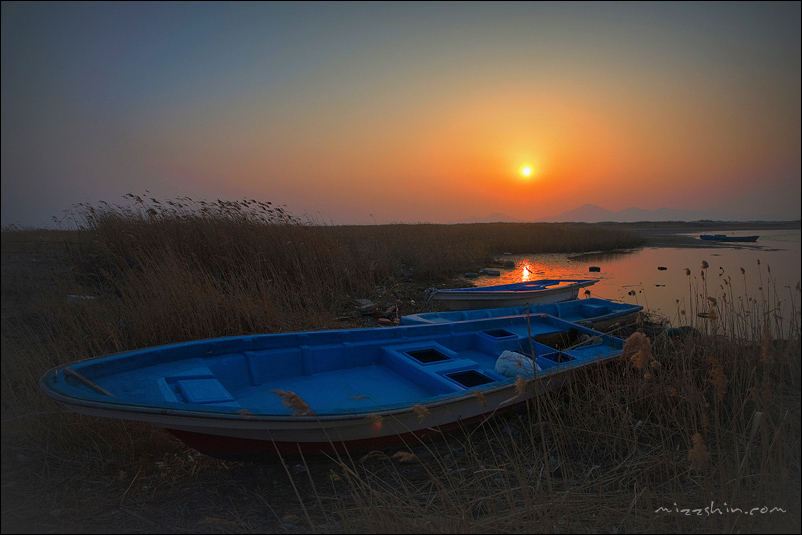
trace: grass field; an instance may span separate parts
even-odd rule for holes
[[[589,370],[578,370],[569,386],[531,401],[526,409],[428,443],[338,458],[291,459],[257,464],[215,460],[187,448],[164,431],[142,424],[92,418],[67,412],[38,391],[37,378],[52,366],[96,355],[186,340],[232,335],[377,325],[374,317],[360,314],[360,298],[394,314],[423,312],[425,288],[491,263],[500,253],[579,252],[635,247],[645,243],[641,234],[597,225],[522,224],[334,226],[299,220],[280,207],[254,201],[225,202],[161,201],[131,196],[131,206],[78,206],[71,217],[69,230],[2,230],[2,532],[410,532],[800,532],[800,375],[799,284],[789,297],[795,301],[792,336],[778,337],[771,304],[752,295],[734,295],[733,286],[688,288],[703,297],[713,314],[703,319],[688,311],[689,330],[658,335],[633,334],[622,360]]]

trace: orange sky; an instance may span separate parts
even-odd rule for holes
[[[286,205],[296,215],[309,214],[335,223],[454,222],[498,212],[529,222],[591,203],[615,212],[633,206],[653,210],[663,207],[726,214],[730,219],[800,218],[800,8],[798,3],[458,4],[71,4],[3,3],[3,137],[2,176],[3,224],[38,225],[77,202],[122,202],[122,194],[149,191],[159,198],[257,199]],[[524,164],[535,170],[529,179],[520,174]]]

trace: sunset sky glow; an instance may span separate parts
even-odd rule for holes
[[[123,194],[148,192],[158,199],[254,199],[286,205],[292,214],[335,223],[453,223],[498,212],[529,222],[592,203],[615,212],[630,207],[715,211],[733,219],[800,219],[801,55],[799,2],[494,3],[72,3],[2,2],[2,225],[45,226],[76,202],[124,203]]]

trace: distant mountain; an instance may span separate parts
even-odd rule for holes
[[[558,215],[537,220],[543,222],[585,222],[589,223],[606,222],[672,221],[725,220],[723,215],[707,211],[703,212],[662,208],[655,210],[646,210],[633,207],[616,212],[610,211],[591,204],[586,204],[581,207]]]
[[[464,220],[464,223],[482,223],[505,222],[519,222],[521,221],[508,215],[501,213],[493,213],[483,217],[471,217]]]
[[[592,204],[586,204],[582,207],[554,216],[535,219],[517,219],[504,213],[493,213],[483,217],[472,217],[465,219],[462,223],[520,222],[525,221],[548,222],[584,222],[588,223],[609,222],[627,223],[632,222],[683,221],[689,222],[706,220],[711,221],[742,221],[746,218],[735,216],[729,216],[720,211],[697,211],[662,208],[655,210],[648,210],[632,207],[616,212],[608,210]],[[774,221],[778,219],[773,216],[764,216],[766,217],[749,219],[756,221]]]

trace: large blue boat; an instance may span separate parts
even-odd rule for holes
[[[622,353],[624,340],[543,314],[424,325],[241,336],[179,343],[94,358],[53,368],[41,377],[40,386],[47,395],[74,411],[91,415],[147,422],[168,430],[202,453],[224,457],[281,452],[324,452],[373,448],[444,431],[513,407],[546,390],[560,385],[572,370],[615,358]]]

